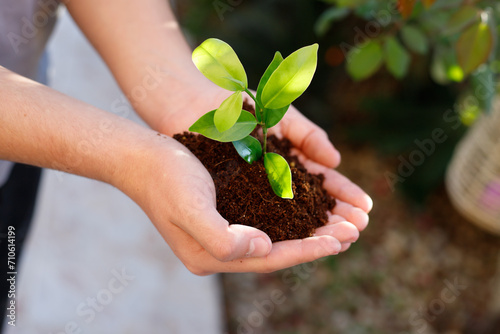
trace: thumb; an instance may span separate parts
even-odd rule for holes
[[[222,217],[216,209],[215,190],[212,181],[207,173],[208,178],[191,174],[180,179],[181,191],[175,192],[175,198],[172,202],[176,202],[175,218],[171,220],[194,239],[212,256],[217,260],[225,262],[244,257],[259,257],[267,255],[271,251],[272,245],[271,240],[264,232],[252,227],[237,224],[231,225]]]
[[[191,236],[204,247],[203,248],[217,260],[225,262],[244,257],[260,257],[268,255],[272,248],[272,243],[269,237],[264,232],[252,227],[238,224],[228,225],[228,223],[215,209],[210,213],[205,212],[205,215],[191,222],[190,226],[197,226],[195,230],[190,231]]]

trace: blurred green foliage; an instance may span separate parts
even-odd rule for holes
[[[352,144],[372,145],[393,159],[396,174],[400,156],[406,159],[417,148],[415,142],[429,137],[434,129],[442,128],[448,136],[413,174],[397,185],[413,198],[423,200],[434,187],[441,184],[446,167],[456,144],[466,130],[465,124],[471,124],[479,112],[488,109],[491,99],[496,93],[496,77],[500,70],[500,62],[496,61],[498,50],[496,21],[500,14],[500,6],[496,1],[430,0],[325,0],[321,1],[299,0],[185,0],[176,2],[179,18],[194,47],[208,37],[220,38],[233,46],[247,70],[249,87],[256,87],[261,74],[278,49],[284,56],[305,45],[319,42],[318,69],[308,91],[294,103],[303,113],[332,134],[334,142],[345,140]],[[454,118],[462,121],[455,127],[443,117],[450,109]],[[478,57],[474,50],[480,50]],[[458,57],[461,52],[466,56]]]
[[[468,94],[478,99],[478,108],[458,111],[469,116],[480,109],[489,111],[492,100],[496,92],[496,81],[493,77],[500,72],[498,58],[500,47],[497,42],[499,27],[497,23],[500,17],[500,5],[497,1],[487,0],[470,1],[466,0],[387,0],[383,1],[369,0],[346,1],[342,0],[322,0],[331,5],[318,19],[315,30],[318,35],[324,35],[329,31],[332,24],[352,15],[364,19],[364,23],[355,29],[354,43],[341,42],[338,46],[346,59],[348,73],[355,80],[365,80],[384,67],[398,80],[407,75],[410,69],[410,59],[412,55],[430,58],[427,68],[433,80],[440,84],[449,84],[453,82],[461,82],[470,76]],[[470,122],[465,116],[465,121]]]

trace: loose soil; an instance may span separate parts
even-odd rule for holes
[[[242,224],[257,228],[265,232],[274,242],[292,239],[299,239],[308,237],[314,234],[316,228],[323,226],[328,221],[327,212],[332,210],[335,205],[335,201],[326,191],[323,186],[324,175],[309,174],[297,158],[290,154],[291,144],[287,139],[280,140],[272,135],[268,137],[268,151],[280,154],[288,161],[291,167],[292,173],[294,199],[283,199],[275,195],[268,181],[262,160],[249,164],[244,161],[238,154],[231,143],[222,143],[211,140],[203,136],[185,132],[181,134],[177,134],[173,137],[183,144],[198,158],[211,174],[216,188],[217,210],[231,224]]]

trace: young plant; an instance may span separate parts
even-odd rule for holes
[[[264,157],[264,164],[268,179],[275,194],[283,198],[293,199],[291,170],[286,160],[278,154],[267,151],[267,139],[268,129],[278,124],[285,114],[291,103],[301,95],[308,87],[316,70],[318,45],[314,44],[297,50],[284,59],[280,53],[276,52],[274,58],[261,78],[255,96],[248,88],[246,73],[238,57],[232,48],[226,43],[218,39],[210,38],[205,41],[193,51],[192,58],[195,65],[207,78],[219,86],[234,93],[221,103],[220,107],[205,114],[192,125],[189,130],[221,142],[232,142],[239,155],[250,164]],[[242,109],[243,103],[243,91],[255,102],[255,117],[250,113]],[[263,138],[263,143],[250,135],[257,125],[262,126]]]

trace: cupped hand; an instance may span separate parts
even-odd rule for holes
[[[147,150],[140,150],[140,165],[130,171],[126,178],[125,186],[119,187],[141,206],[176,255],[191,272],[200,275],[204,275],[219,272],[270,272],[339,253],[343,244],[356,241],[359,231],[350,223],[338,223],[334,228],[319,231],[317,236],[299,240],[285,241],[272,244],[268,236],[260,230],[251,227],[235,224],[231,225],[216,211],[215,189],[211,176],[195,156],[179,143],[170,137],[152,134],[150,140],[144,142]]]
[[[325,174],[324,186],[329,193],[337,199],[337,204],[329,216],[328,224],[316,230],[316,234],[309,238],[271,243],[269,237],[261,231],[251,227],[240,225],[231,225],[216,212],[215,189],[211,177],[198,160],[179,143],[177,148],[176,161],[169,164],[176,172],[170,175],[169,181],[159,198],[170,197],[161,207],[155,206],[146,211],[172,249],[190,271],[199,275],[221,272],[270,272],[338,253],[345,250],[358,239],[360,233],[368,223],[368,213],[373,205],[370,197],[344,176],[332,169],[340,164],[340,155],[330,142],[326,132],[310,121],[292,106],[281,122],[270,131],[278,136],[288,138],[296,148],[295,152],[310,172]],[[162,132],[170,135],[187,130],[191,124],[207,111],[217,108],[221,101],[231,93],[220,91],[210,98],[189,99],[189,109],[181,105],[177,112],[170,112],[157,127]]]

